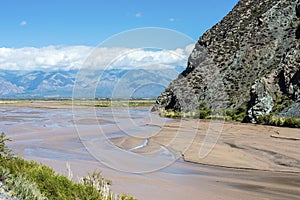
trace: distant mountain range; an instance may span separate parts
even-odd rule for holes
[[[177,67],[174,69],[153,70],[139,69],[121,69],[99,70],[93,71],[85,78],[86,85],[97,83],[97,88],[95,94],[95,98],[113,98],[126,98],[156,98],[168,85],[171,80],[177,77],[177,75],[185,68],[181,67]],[[66,71],[20,71],[0,70],[0,98],[5,99],[13,99],[28,98],[32,99],[39,98],[72,98],[73,90],[77,75],[80,71],[76,70]]]

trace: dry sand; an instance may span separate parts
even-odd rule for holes
[[[83,115],[81,119],[73,119],[73,114],[71,108],[62,105],[57,107],[43,103],[36,106],[0,106],[0,129],[14,140],[8,145],[14,149],[15,153],[29,160],[34,160],[53,167],[58,173],[67,174],[66,162],[70,163],[74,180],[96,169],[102,171],[105,177],[113,181],[112,190],[117,193],[126,193],[143,200],[162,199],[245,199],[299,199],[300,191],[300,134],[300,129],[294,129],[235,123],[220,123],[223,127],[222,132],[216,144],[210,153],[204,158],[199,158],[199,152],[210,125],[212,124],[219,128],[216,122],[203,121],[199,123],[195,120],[176,120],[163,125],[154,121],[142,120],[139,125],[143,124],[145,130],[153,131],[146,147],[136,148],[133,152],[143,153],[155,151],[163,146],[168,148],[177,156],[182,154],[187,163],[180,159],[168,167],[149,173],[142,174],[126,173],[111,169],[95,158],[88,152],[77,134],[74,124],[75,122],[79,128],[83,126],[86,131],[85,139],[89,140],[100,136],[95,131],[99,123],[105,126],[105,131],[113,135],[115,130],[113,124],[114,119],[109,116],[102,116],[95,121],[87,115]],[[136,147],[144,143],[146,135],[141,137],[118,136],[110,138],[110,142],[126,150]],[[99,112],[107,112],[107,109],[99,108]],[[138,114],[132,117],[138,119]],[[121,166],[125,163],[117,163]],[[190,162],[201,163],[196,164]]]
[[[184,120],[179,123],[175,123],[162,127],[161,131],[152,139],[158,142],[168,145],[169,140],[177,134],[178,127],[193,127],[197,132],[191,146],[183,154],[184,160],[197,163],[219,166],[235,168],[252,169],[274,171],[281,171],[300,172],[300,129],[296,129],[247,124],[228,122],[212,122],[214,123],[219,123],[223,125],[222,131],[216,144],[208,155],[204,158],[199,157],[199,152],[204,142],[204,138],[208,135],[208,128],[213,123],[210,121],[204,121],[199,123],[194,120]],[[172,147],[175,151],[183,146],[188,142],[182,133],[182,136],[179,141],[174,145]]]

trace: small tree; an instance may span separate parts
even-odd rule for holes
[[[3,131],[0,135],[0,158],[1,160],[4,159],[10,158],[12,156],[11,151],[6,145],[6,143],[5,145],[6,141],[13,141],[9,138],[7,138],[5,133]]]

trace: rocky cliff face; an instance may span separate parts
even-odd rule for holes
[[[156,109],[171,109],[186,112],[193,112],[197,110],[200,103],[205,102],[207,106],[216,109],[233,109],[246,108],[247,115],[246,120],[255,122],[258,116],[274,112],[278,113],[283,116],[299,116],[300,98],[300,1],[290,0],[241,0],[225,18],[201,36],[189,58],[187,67],[168,87],[157,99]]]

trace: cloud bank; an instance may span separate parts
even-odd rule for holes
[[[32,47],[16,48],[0,48],[0,69],[5,70],[26,70],[30,71],[35,70],[77,70],[84,66],[100,69],[108,68],[134,68],[155,66],[167,66],[171,67],[180,66],[185,66],[188,57],[195,45],[189,45],[183,49],[169,50],[161,50],[137,49],[115,48],[106,48],[98,47],[96,48],[88,46],[50,46],[39,48]]]

